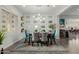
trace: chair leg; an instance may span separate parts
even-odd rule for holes
[[[32,41],[32,45],[33,47],[33,43]]]
[[[37,41],[37,46],[39,46],[39,43]]]
[[[48,41],[46,45],[49,46],[49,45]]]
[[[43,43],[41,41],[41,46],[43,46]]]
[[[30,41],[28,43],[30,46]]]

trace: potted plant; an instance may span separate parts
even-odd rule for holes
[[[37,28],[35,31],[36,32],[38,32]]]
[[[4,31],[0,31],[0,46],[2,49],[2,45],[4,38]]]
[[[55,25],[54,24],[51,24],[50,23],[49,28],[54,29],[55,27]]]
[[[42,31],[45,32],[46,32],[44,28]]]

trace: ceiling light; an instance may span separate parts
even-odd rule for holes
[[[40,21],[42,21],[41,18]]]
[[[36,24],[35,28],[39,27],[37,26]]]
[[[26,5],[21,5],[24,7],[26,7]]]

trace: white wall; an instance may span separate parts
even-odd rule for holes
[[[24,26],[25,24],[24,29],[25,29],[30,33],[34,33],[35,29],[37,29],[40,33],[43,29],[45,29],[47,33],[48,32],[50,31],[48,30],[53,30],[49,28],[49,24],[52,24],[50,23],[48,22],[51,20],[53,25],[54,24],[56,24],[56,28],[59,30],[59,17],[58,16],[50,15],[40,15],[40,17],[43,16],[41,19],[42,21],[44,17],[45,19],[44,18],[45,23],[43,23],[38,19],[34,17],[35,16],[37,16],[37,14],[33,14],[31,15],[25,15],[24,20]],[[42,27],[40,26],[45,25],[45,28],[40,28]],[[58,36],[57,38],[59,39],[59,32],[58,32],[57,36]],[[35,23],[33,22],[37,19],[37,23]],[[30,18],[27,18],[27,16],[30,16]],[[39,26],[36,28],[35,27],[35,26]],[[50,17],[47,16],[52,16]]]
[[[51,23],[49,23],[50,19],[52,22],[52,24],[57,24],[58,24],[57,19],[58,21],[58,17],[57,16],[47,15],[41,15],[39,16],[44,16],[40,19],[43,20],[44,17],[46,19],[44,19],[45,23],[42,23],[39,19],[32,17],[35,15],[25,15],[25,21],[24,19],[25,29],[29,30],[27,31],[30,32],[34,32],[35,28],[36,29],[40,32],[44,29],[45,29],[47,33],[50,29],[51,30],[49,27],[49,26]],[[40,28],[42,27],[40,26],[45,25],[45,28]],[[35,19],[37,21],[38,22],[34,23]],[[30,16],[30,18],[27,18],[27,16]],[[35,27],[35,26],[39,26],[36,28]],[[47,17],[50,16],[52,17]]]
[[[0,6],[0,9],[2,9],[2,8],[18,16],[18,21],[17,24],[18,26],[16,26],[16,28],[17,30],[13,32],[7,32],[5,33],[5,38],[3,42],[3,45],[2,46],[3,48],[6,48],[13,44],[13,43],[15,43],[16,41],[21,40],[23,38],[23,34],[21,33],[21,29],[22,27],[21,27],[21,19],[20,18],[23,15],[19,13],[18,10],[14,7],[13,6]],[[52,20],[54,24],[56,24],[57,29],[59,29],[59,17],[58,16],[54,16],[54,15],[41,15],[46,17],[46,16],[52,16],[52,18],[47,18],[45,19],[45,23],[42,23],[39,21],[36,24],[34,24],[34,20],[35,20],[35,18],[33,18],[34,15],[24,15],[24,22],[25,24],[24,24],[24,28],[28,30],[28,32],[30,32],[33,33],[35,29],[34,27],[36,25],[40,26],[38,28],[39,31],[41,31],[42,29],[41,30],[39,29],[43,25],[47,26],[45,28],[46,31],[48,32],[49,29],[48,26],[50,24],[48,22],[49,20]],[[30,16],[30,19],[26,18],[26,16]],[[1,20],[0,20],[0,27],[1,27]],[[58,36],[59,39],[59,32],[57,36]],[[30,21],[30,23],[26,21]],[[0,19],[2,19],[0,18]],[[42,19],[41,19],[42,20]]]
[[[60,17],[60,18],[64,18],[65,20],[65,27],[69,29],[72,27],[75,29],[75,28],[78,29],[79,29],[79,15],[63,15],[61,16]]]
[[[19,13],[21,12],[18,12],[18,11],[15,7],[11,6],[0,6],[0,9],[4,9],[7,10],[7,11],[12,13],[18,16],[17,22],[16,20],[15,20],[17,24],[15,26],[16,28],[14,29],[16,29],[13,33],[12,31],[8,32],[5,33],[5,39],[4,39],[2,47],[4,48],[4,49],[8,47],[17,41],[20,40],[20,23],[19,25],[20,21],[20,17],[23,15]],[[2,19],[0,17],[0,29],[2,24],[1,21]],[[10,23],[9,22],[9,24],[10,24]],[[6,24],[6,26],[7,26],[7,25]]]

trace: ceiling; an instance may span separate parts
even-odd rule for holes
[[[15,5],[15,6],[18,10],[19,11],[23,14],[25,15],[30,14],[48,14],[46,15],[50,14],[53,15],[57,15],[61,13],[70,6],[68,5],[54,5],[56,6],[48,5],[27,5],[23,7],[22,5]]]
[[[60,14],[63,15],[79,15],[79,5],[73,5],[70,7],[62,13]]]

